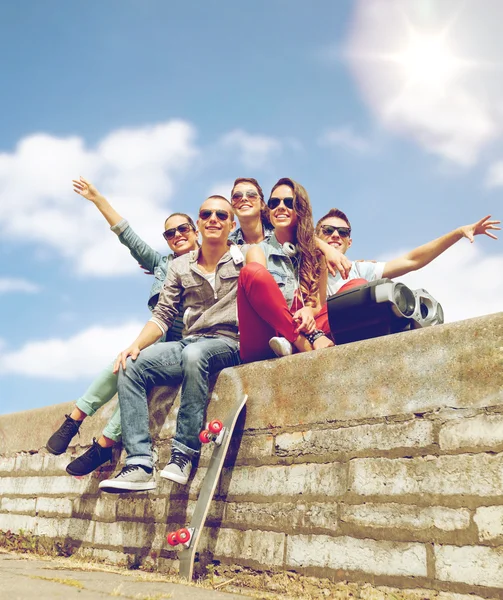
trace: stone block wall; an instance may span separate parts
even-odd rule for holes
[[[307,354],[225,369],[216,380],[208,410],[208,419],[225,414],[236,394],[248,393],[249,399],[222,476],[201,545],[199,572],[210,560],[264,571],[288,570],[307,575],[408,588],[419,588],[503,598],[503,317],[502,313],[467,321],[375,339]],[[113,408],[112,404],[86,422],[69,453],[56,458],[45,451],[43,445],[72,403],[0,417],[0,530],[23,531],[63,540],[78,554],[116,562],[147,563],[161,570],[176,569],[176,555],[164,540],[167,532],[188,523],[212,449],[204,448],[197,473],[186,488],[160,479],[156,491],[119,496],[98,493],[98,481],[111,475],[115,465],[80,480],[65,475],[64,466],[99,434]],[[178,403],[175,393],[159,387],[151,396],[151,422],[162,467],[167,459]]]

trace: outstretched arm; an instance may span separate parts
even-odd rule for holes
[[[98,191],[92,184],[81,176],[78,180],[73,180],[73,187],[74,191],[95,204],[95,205],[105,218],[112,228],[124,219],[123,218]]]
[[[489,215],[470,225],[463,226],[456,229],[447,234],[425,244],[396,259],[386,262],[382,276],[391,278],[400,276],[423,267],[427,265],[459,240],[465,237],[473,244],[475,236],[483,234],[493,239],[497,239],[496,235],[492,234],[490,230],[500,230],[500,221],[496,220],[489,220],[491,216]]]
[[[138,263],[150,273],[153,273],[155,268],[165,260],[164,256],[155,250],[138,236],[132,229],[122,216],[113,208],[105,197],[101,195],[97,189],[88,181],[81,176],[79,180],[73,180],[73,187],[75,192],[94,203],[98,210],[102,213],[114,232],[118,235],[119,241],[129,249],[132,256]]]

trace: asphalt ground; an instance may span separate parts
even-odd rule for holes
[[[244,600],[250,596],[203,588],[202,586],[168,582],[160,575],[136,571],[121,570],[117,568],[106,569],[94,564],[72,562],[67,559],[41,559],[29,555],[1,552],[0,557],[0,600],[37,600],[72,599],[87,600],[121,598],[140,600],[161,600],[170,598],[174,600]]]

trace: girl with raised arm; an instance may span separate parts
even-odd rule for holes
[[[135,260],[145,269],[155,276],[149,295],[148,306],[151,312],[157,304],[166,274],[174,258],[197,248],[198,233],[192,219],[184,213],[173,213],[165,222],[163,235],[171,252],[168,256],[158,252],[140,238],[123,218],[98,191],[90,182],[81,177],[73,181],[74,191],[95,204],[110,225],[112,231],[118,235],[119,241],[127,247]],[[117,374],[113,374],[113,361],[103,370],[79,399],[71,413],[65,416],[64,422],[48,441],[46,447],[53,454],[58,455],[64,453],[86,417],[92,415],[102,406],[114,397],[117,392]],[[121,425],[119,405],[118,405],[99,439],[82,455],[69,463],[66,469],[69,474],[78,476],[88,474],[112,458],[112,448],[121,438]],[[160,341],[176,341],[181,339],[183,326],[181,310],[166,338]]]

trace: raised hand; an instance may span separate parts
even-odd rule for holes
[[[498,239],[497,236],[491,233],[490,230],[501,230],[501,227],[496,226],[502,223],[498,220],[488,220],[492,217],[489,215],[470,225],[467,225],[460,228],[462,233],[464,237],[467,237],[472,244],[474,241],[474,236],[483,234],[493,239]]]
[[[95,187],[88,181],[81,176],[80,176],[79,180],[72,180],[73,186],[74,191],[90,201],[95,202],[101,198],[101,195]]]

